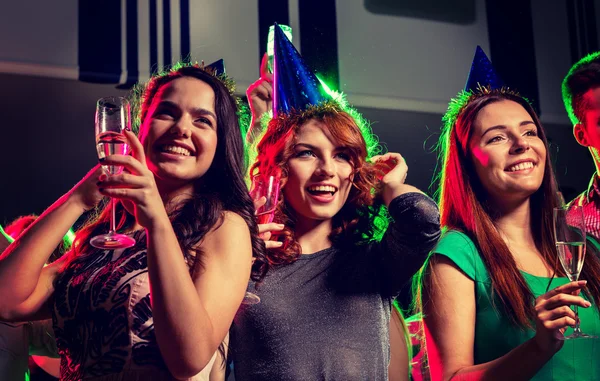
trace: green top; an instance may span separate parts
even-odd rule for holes
[[[457,231],[448,231],[441,239],[432,253],[446,256],[475,283],[476,314],[474,352],[474,363],[479,364],[488,362],[500,357],[534,336],[535,332],[533,329],[524,330],[512,324],[509,319],[503,312],[497,300],[494,307],[492,300],[491,284],[488,272],[473,241],[466,235]],[[562,348],[539,371],[532,380],[559,380],[563,381],[600,380],[600,339],[577,339],[567,340]],[[569,282],[567,277],[555,278],[539,277],[520,271],[536,298],[552,289]],[[584,333],[600,336],[600,317],[594,305],[588,308],[579,308],[581,328]],[[567,334],[573,332],[569,327]]]

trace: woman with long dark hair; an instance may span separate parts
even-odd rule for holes
[[[1,317],[8,320],[34,320],[52,316],[61,360],[61,380],[142,380],[205,379],[243,297],[249,277],[258,280],[265,272],[264,245],[258,237],[252,202],[243,179],[243,144],[237,117],[237,104],[227,80],[204,67],[181,65],[153,78],[139,92],[139,139],[130,131],[124,132],[132,149],[132,156],[112,155],[102,161],[102,165],[122,165],[124,173],[106,177],[98,166],[47,210],[1,257],[0,266]],[[78,232],[72,252],[44,269],[43,264],[68,229],[83,212],[94,207],[104,195],[118,199],[117,214],[120,218],[119,230],[134,237],[137,243],[134,247],[122,250],[98,250],[90,246],[89,238],[108,230],[110,208],[104,208],[98,216]]]
[[[539,119],[526,99],[505,87],[488,85],[484,82],[475,88],[469,88],[450,104],[440,141],[441,152],[440,193],[441,222],[444,233],[431,255],[422,278],[420,303],[424,313],[429,361],[433,380],[590,380],[599,378],[598,339],[563,341],[561,337],[566,329],[575,325],[575,315],[569,306],[579,305],[582,330],[592,334],[600,333],[598,309],[600,305],[600,262],[594,254],[587,255],[579,282],[569,282],[559,263],[553,235],[553,208],[559,206],[556,183],[551,165],[547,140]]]

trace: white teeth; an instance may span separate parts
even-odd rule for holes
[[[525,162],[509,167],[508,170],[510,172],[519,171],[521,170],[530,169],[534,167],[534,166],[533,162]]]
[[[307,188],[310,191],[329,192],[333,192],[332,193],[336,192],[336,188],[332,186],[311,186]]]
[[[182,147],[176,146],[170,146],[166,145],[168,146],[163,146],[162,149],[163,152],[167,152],[174,153],[186,156],[191,156],[191,152],[188,150]]]

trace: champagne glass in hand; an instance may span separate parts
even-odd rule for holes
[[[258,174],[252,177],[252,183],[250,193],[251,198],[255,202],[263,197],[267,200],[262,206],[257,208],[255,212],[258,224],[265,224],[273,222],[274,214],[277,205],[279,194],[280,180],[280,176],[276,175],[264,175]]]
[[[252,199],[256,205],[258,200],[264,198],[264,203],[260,202],[255,211],[258,224],[264,224],[271,223],[274,217],[274,213],[277,205],[279,195],[280,175],[271,175],[265,176],[258,174],[252,177],[252,183],[250,193]],[[256,304],[260,302],[260,298],[255,294],[247,291],[242,302],[244,304]]]
[[[570,281],[578,281],[584,263],[586,248],[586,232],[583,209],[581,206],[564,206],[553,209],[555,241],[559,258],[565,272]],[[564,336],[564,340],[576,338],[592,338],[596,337],[581,332],[578,311],[578,305],[573,307],[576,317],[576,324],[571,335]]]
[[[130,107],[129,103],[125,98],[119,97],[106,97],[98,100],[96,108],[95,125],[96,146],[99,159],[102,159],[110,155],[117,154],[124,155],[128,153],[128,143],[126,138],[122,133],[123,130],[130,129]],[[97,248],[104,249],[110,249],[127,248],[135,245],[135,240],[127,235],[117,234],[115,230],[115,199],[110,200],[111,206],[110,231],[106,234],[93,237],[90,241],[91,245]],[[109,175],[113,175],[121,173],[123,169],[121,166],[114,166],[103,166],[104,171]]]

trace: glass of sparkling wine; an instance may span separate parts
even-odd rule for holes
[[[583,266],[586,252],[586,232],[583,209],[581,206],[564,206],[553,209],[555,241],[559,258],[565,272],[570,281],[577,281]],[[578,305],[573,306],[576,317],[576,325],[573,329],[573,333],[564,337],[565,340],[577,338],[592,338],[596,337],[581,332],[578,311]]]
[[[98,100],[96,105],[95,126],[96,145],[98,156],[101,159],[114,154],[127,155],[129,147],[126,137],[121,133],[126,129],[130,129],[131,124],[130,109],[129,103],[125,98],[119,97],[106,97]],[[90,240],[90,244],[96,248],[105,249],[112,249],[127,248],[132,246],[136,243],[134,239],[126,235],[116,233],[115,222],[115,200],[111,198],[110,203],[111,212],[110,227],[110,231],[106,234],[95,236]],[[110,176],[121,173],[123,169],[122,166],[110,166],[103,166],[104,172]]]
[[[252,177],[252,183],[250,193],[251,198],[256,202],[258,200],[263,197],[267,198],[263,206],[258,207],[255,211],[257,218],[257,224],[265,224],[273,222],[274,214],[277,205],[279,194],[280,180],[280,176],[274,175],[264,175],[258,174]]]
[[[250,193],[251,198],[255,203],[263,197],[266,199],[264,204],[256,208],[255,212],[258,224],[265,224],[273,222],[274,214],[277,204],[279,195],[280,183],[280,175],[264,175],[258,174],[252,177],[252,183]],[[247,291],[242,302],[244,304],[256,304],[260,302],[260,297],[253,293]]]

